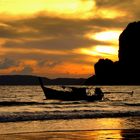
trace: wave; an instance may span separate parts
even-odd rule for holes
[[[139,116],[140,116],[140,111],[118,111],[114,112],[110,111],[90,110],[80,110],[82,111],[76,110],[72,110],[74,111],[52,111],[34,112],[11,112],[13,113],[5,112],[4,114],[0,114],[0,122],[10,122],[27,121],[44,120],[48,120],[65,119],[77,119],[94,118],[109,118],[122,117]]]
[[[125,105],[130,106],[140,106],[140,103],[124,103]]]
[[[80,100],[82,101],[67,101],[69,102],[61,101],[61,102],[57,100],[56,101],[52,100],[51,102],[50,100],[47,102],[41,102],[29,101],[25,102],[21,101],[4,101],[0,102],[0,106],[18,106],[33,105],[69,105],[73,104],[78,105],[82,103],[88,104],[87,103],[89,102],[84,101]]]
[[[42,105],[46,103],[41,102],[43,103],[39,102],[24,102],[10,101],[2,101],[1,103],[0,101],[0,106],[18,106],[22,105],[20,106],[29,105]]]

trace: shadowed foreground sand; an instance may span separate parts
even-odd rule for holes
[[[138,140],[140,137],[140,130],[136,129],[127,129],[129,130],[125,129],[127,130],[102,130],[84,131],[68,131],[52,132],[48,132],[32,133],[28,133],[14,134],[0,135],[0,140],[33,140],[92,140],[103,140],[110,139],[121,140],[125,140],[129,139],[129,140],[133,139],[134,140]]]

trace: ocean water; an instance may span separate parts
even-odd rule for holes
[[[66,101],[52,100],[46,99],[42,90],[40,86],[0,86],[0,134],[18,133],[27,132],[57,131],[80,130],[116,129],[140,129],[140,86],[100,86],[103,92],[111,92],[109,93],[105,93],[105,96],[102,101],[89,102],[84,100],[80,101]],[[95,86],[87,86],[87,88],[90,88],[90,91],[94,91]],[[51,88],[58,89],[62,87],[56,86],[51,86]],[[133,91],[133,93],[130,92]]]

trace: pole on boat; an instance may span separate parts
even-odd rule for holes
[[[40,77],[38,77],[39,82],[44,93],[45,93],[45,90],[42,78]]]
[[[103,92],[107,94],[114,93],[127,93],[133,95],[134,91],[114,91],[110,92]]]
[[[41,77],[38,77],[39,82],[42,88],[44,88],[43,82]]]

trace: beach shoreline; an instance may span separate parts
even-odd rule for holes
[[[53,140],[68,140],[88,140],[93,139],[98,140],[113,139],[124,140],[129,138],[130,139],[132,138],[137,140],[140,136],[140,128],[139,130],[140,122],[139,117],[124,117],[122,118],[112,118],[84,119],[64,120],[52,120],[38,121],[18,122],[12,122],[0,123],[1,128],[0,131],[0,140],[9,140],[13,139],[24,140],[38,140],[42,139]]]

